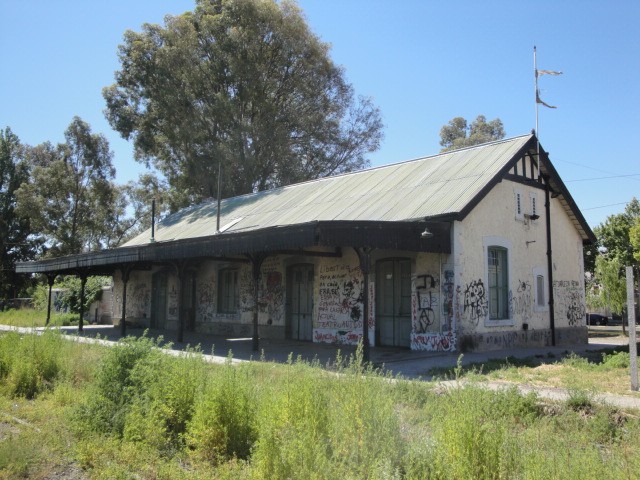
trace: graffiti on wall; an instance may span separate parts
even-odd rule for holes
[[[586,312],[585,303],[583,290],[579,282],[574,280],[558,280],[553,282],[554,293],[556,308],[556,315],[557,319],[566,318],[569,326],[581,325],[585,322]]]
[[[331,265],[320,267],[317,276],[318,281],[317,314],[316,327],[322,329],[337,329],[345,331],[362,327],[363,316],[362,309],[364,283],[360,268],[347,265]]]
[[[416,276],[415,287],[415,301],[412,301],[412,307],[413,329],[414,333],[422,334],[439,327],[436,323],[439,304],[439,280],[430,274],[425,274]]]
[[[136,317],[146,317],[150,306],[150,297],[151,295],[150,290],[147,284],[143,282],[134,284],[130,294],[128,291],[127,310],[128,313]]]
[[[467,284],[464,290],[464,311],[465,317],[470,319],[476,326],[479,324],[480,319],[485,318],[488,312],[488,302],[484,285],[481,279],[477,279]]]
[[[268,315],[267,323],[271,324],[274,323],[278,324],[282,323],[283,317],[284,296],[285,294],[283,285],[282,274],[280,271],[271,270],[262,274],[260,289],[260,294],[258,302],[259,306],[259,311]]]
[[[455,296],[456,288],[454,281],[454,274],[453,270],[445,269],[443,273],[444,281],[441,287],[442,303],[442,312],[445,328],[451,330],[454,326],[454,320],[456,317],[456,295]]]
[[[411,350],[437,351],[456,351],[456,337],[453,331],[450,330],[444,333],[439,333],[411,334]]]
[[[197,317],[200,322],[210,322],[214,320],[216,310],[215,297],[215,283],[211,280],[206,280],[197,283],[196,297],[197,301]]]
[[[525,322],[530,320],[532,313],[532,291],[530,283],[528,281],[518,280],[518,286],[515,293],[511,290],[509,292],[509,307],[510,317],[514,319],[518,318]]]
[[[460,341],[465,343],[471,348],[475,350],[490,350],[510,348],[521,346],[547,346],[552,344],[551,330],[546,329],[540,330],[516,331],[488,333],[476,333],[466,336]]]
[[[178,320],[178,294],[175,283],[173,284],[168,294],[167,303],[167,320]]]

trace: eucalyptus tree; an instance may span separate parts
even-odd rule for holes
[[[32,230],[41,236],[50,255],[72,254],[114,246],[113,237],[114,220],[124,206],[118,198],[118,193],[113,181],[115,174],[108,142],[103,135],[92,133],[89,124],[75,116],[65,133],[65,142],[56,146],[46,143],[33,148],[30,154],[32,169],[30,177],[16,192],[19,213],[30,218]]]
[[[484,115],[479,115],[476,119],[469,124],[463,117],[456,117],[449,121],[447,125],[443,126],[440,131],[440,143],[442,152],[502,139],[506,136],[502,121],[498,118],[488,121]]]
[[[8,127],[0,131],[0,299],[19,295],[29,281],[28,277],[15,274],[15,263],[19,261],[33,260],[38,251],[39,243],[33,236],[29,216],[17,212],[17,203],[16,192],[22,184],[29,179],[29,166],[24,157],[25,150],[18,137]]]
[[[330,46],[322,41],[310,30],[297,4],[288,0],[198,0],[194,10],[181,15],[165,17],[164,26],[145,24],[140,32],[127,31],[119,48],[120,70],[116,72],[115,83],[102,91],[107,105],[105,113],[112,127],[125,138],[133,141],[136,159],[159,170],[174,191],[181,195],[180,206],[217,194],[218,168],[222,168],[224,196],[242,194],[361,168],[369,164],[365,156],[378,148],[382,137],[382,123],[379,111],[368,98],[356,97],[341,68],[330,59]]]

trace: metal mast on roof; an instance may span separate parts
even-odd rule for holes
[[[538,77],[541,75],[554,75],[552,76],[562,75],[563,72],[559,71],[547,70],[538,70],[537,65],[537,55],[536,46],[533,47],[534,59],[534,75],[535,97],[535,132],[537,140],[537,152],[538,162],[540,159],[540,153],[539,130],[539,122],[538,105],[541,104],[549,108],[555,109],[557,107],[548,104],[541,100],[538,85]]]

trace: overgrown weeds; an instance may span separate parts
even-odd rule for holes
[[[0,412],[11,409],[11,415],[41,430],[0,418],[0,475],[47,477],[46,473],[82,470],[94,478],[127,478],[366,479],[634,478],[640,470],[640,423],[637,416],[598,405],[591,397],[588,405],[568,402],[547,407],[533,394],[522,396],[515,388],[494,392],[469,385],[444,390],[434,389],[431,385],[386,376],[363,362],[360,350],[333,372],[293,358],[284,366],[261,362],[217,365],[206,364],[197,348],[178,358],[164,354],[161,340],[127,338],[109,350],[63,341],[55,346],[62,357],[56,357],[57,374],[29,401],[4,388],[0,397]],[[14,370],[15,357],[24,358],[23,346],[34,340],[37,350],[50,351],[61,337],[41,338],[13,334],[0,337],[3,383]],[[575,359],[561,368],[590,368]],[[622,360],[614,356],[604,358],[610,369]],[[74,428],[69,429],[68,418],[73,418]],[[38,445],[35,438],[46,439]]]

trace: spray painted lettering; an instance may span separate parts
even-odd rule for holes
[[[478,279],[471,282],[466,286],[464,293],[464,312],[473,323],[477,326],[480,320],[481,319],[486,317],[488,310],[488,305],[485,288],[482,280]]]

